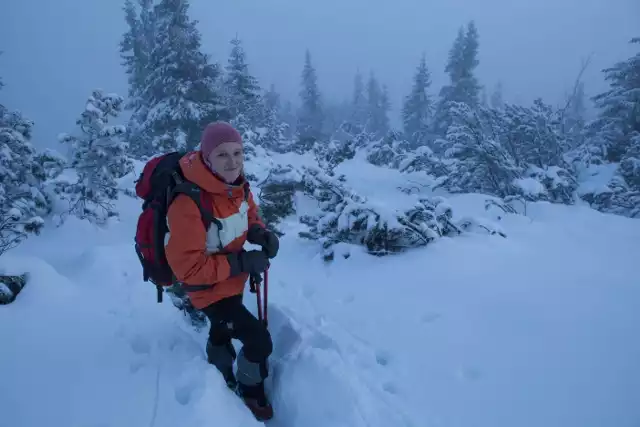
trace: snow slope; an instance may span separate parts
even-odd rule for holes
[[[272,394],[277,417],[268,424],[285,427],[296,426],[579,427],[637,427],[640,423],[640,276],[637,264],[640,245],[640,222],[583,208],[538,203],[527,206],[527,216],[484,211],[484,196],[470,193],[449,198],[455,215],[480,215],[502,227],[508,238],[473,233],[440,240],[428,247],[397,256],[374,258],[356,250],[349,259],[338,257],[330,266],[322,263],[316,244],[296,238],[294,217],[270,272],[269,319],[274,342]],[[31,280],[13,304],[0,307],[0,425],[15,427],[76,427],[249,426],[257,424],[203,357],[207,330],[195,331],[167,297],[163,305],[155,302],[155,288],[143,282],[132,244],[139,203],[132,199],[120,200],[121,219],[104,231],[72,218],[60,228],[49,226],[40,237],[32,238],[0,259],[0,272],[30,272]],[[357,191],[384,204],[409,204],[415,196],[398,192],[408,177],[354,159],[338,167]],[[255,313],[255,297],[247,292],[246,303]]]

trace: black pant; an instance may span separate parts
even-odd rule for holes
[[[273,346],[270,334],[264,324],[249,312],[242,302],[242,295],[236,295],[221,300],[202,309],[212,323],[209,333],[209,339],[213,345],[221,345],[229,343],[232,338],[240,340],[243,345],[243,351],[246,359],[252,362],[263,364],[272,352]]]

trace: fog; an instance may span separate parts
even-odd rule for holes
[[[584,59],[591,55],[591,63],[583,77],[589,96],[605,88],[601,69],[630,55],[629,39],[640,35],[640,0],[396,0],[392,1],[358,0],[325,0],[312,2],[300,0],[236,0],[224,2],[192,0],[191,16],[199,21],[205,51],[222,64],[226,63],[230,39],[237,34],[243,40],[251,69],[264,88],[273,83],[284,98],[296,101],[305,49],[309,48],[318,72],[320,86],[326,98],[338,101],[350,96],[354,74],[359,68],[366,76],[371,70],[389,88],[394,109],[391,119],[398,125],[398,112],[421,54],[425,53],[432,76],[434,95],[446,80],[444,69],[447,53],[460,26],[474,18],[480,33],[480,63],[477,74],[490,93],[497,82],[502,81],[506,101],[526,103],[539,96],[554,104],[560,103],[570,89]],[[0,12],[0,73],[6,85],[0,93],[0,101],[12,109],[19,109],[35,121],[34,142],[37,146],[57,147],[56,134],[72,129],[90,91],[97,87],[127,95],[126,75],[120,64],[118,42],[126,28],[121,0],[2,0]]]

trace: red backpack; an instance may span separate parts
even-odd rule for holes
[[[189,196],[196,204],[200,210],[204,226],[207,230],[212,222],[220,223],[213,216],[211,195],[197,185],[185,179],[178,163],[185,153],[171,152],[153,158],[146,163],[136,183],[135,188],[137,196],[143,199],[142,211],[138,219],[135,240],[135,249],[143,269],[143,278],[145,282],[150,281],[156,285],[158,303],[162,302],[163,287],[176,284],[177,280],[167,261],[165,251],[165,236],[168,231],[168,227],[166,218],[169,206],[176,196],[181,193]]]

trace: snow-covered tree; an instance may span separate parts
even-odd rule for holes
[[[528,107],[510,104],[503,107],[504,113],[504,122],[506,137],[503,143],[514,159],[520,166],[533,165],[542,168],[548,165],[557,165],[564,166],[563,154],[569,147],[566,139],[562,131],[562,126],[560,112],[538,98],[534,102],[532,106]]]
[[[246,59],[246,55],[240,39],[237,36],[231,40],[232,49],[229,56],[223,85],[224,91],[224,102],[228,109],[232,121],[235,126],[241,130],[254,128],[264,124],[264,109],[260,86],[257,80],[250,72]]]
[[[389,121],[388,114],[391,108],[387,91],[386,86],[380,84],[374,73],[370,73],[366,88],[367,114],[367,124],[366,128],[368,132],[380,137],[384,136],[389,130]]]
[[[367,124],[367,100],[365,94],[363,77],[362,73],[358,70],[354,78],[353,90],[351,102],[351,113],[349,119],[349,132],[358,133],[363,131]]]
[[[125,109],[131,111],[127,129],[131,152],[139,156],[150,150],[145,145],[142,127],[147,118],[149,98],[145,85],[150,71],[150,58],[154,45],[155,25],[152,5],[154,0],[126,0],[123,8],[125,13],[125,20],[129,29],[124,33],[120,42],[120,54],[125,71],[128,77],[129,88]]]
[[[281,112],[282,108],[282,104],[280,95],[276,89],[274,84],[271,84],[268,90],[264,93],[263,97],[264,103],[264,107],[267,111],[271,110],[275,111],[278,116]]]
[[[605,79],[609,84],[609,89],[597,95],[592,98],[598,111],[598,117],[589,124],[591,141],[604,147],[607,161],[620,162],[629,150],[637,143],[640,132],[640,51],[637,54],[625,61],[619,62],[604,70]],[[640,45],[640,37],[631,39],[631,43]]]
[[[51,211],[51,203],[41,187],[46,178],[45,173],[41,165],[37,160],[37,153],[30,141],[32,129],[34,123],[17,111],[9,111],[4,105],[0,104],[0,255],[16,246],[31,234],[39,234],[44,224],[43,217]]]
[[[359,136],[359,140],[364,141],[355,146],[360,147],[365,146],[367,154],[367,161],[372,164],[377,166],[381,166],[398,169],[402,163],[413,150],[408,141],[397,131],[391,131],[383,138],[377,138],[373,135],[365,133]]]
[[[201,36],[196,26],[198,22],[188,17],[189,0],[160,0],[154,8],[154,43],[149,60],[149,71],[145,78],[144,97],[149,109],[143,128],[143,132],[149,154],[178,150],[191,150],[199,144],[202,131],[209,122],[229,119],[228,113],[222,103],[222,98],[217,89],[221,72],[218,65],[210,62],[209,56],[201,51]]]
[[[592,98],[598,111],[597,117],[586,125],[586,141],[576,152],[583,168],[608,162],[617,164],[617,171],[605,187],[581,194],[582,198],[586,200],[594,207],[600,210],[640,218],[640,51],[627,60],[618,62],[604,70],[605,79],[609,84],[609,89]],[[640,37],[631,39],[631,43],[640,46]]]
[[[457,103],[464,103],[473,108],[479,104],[480,89],[481,87],[474,73],[479,63],[478,57],[479,41],[478,32],[474,21],[469,21],[466,31],[461,27],[449,53],[445,71],[449,76],[450,83],[443,86],[439,94],[440,98],[437,103],[433,125],[434,133],[441,137],[445,136],[456,112],[451,110],[459,110]]]
[[[301,105],[298,114],[297,129],[297,149],[303,152],[310,150],[316,142],[323,139],[324,114],[323,103],[317,80],[318,80],[316,71],[311,61],[311,55],[308,49],[305,53],[305,62],[302,73],[301,80],[301,89],[299,93],[301,101]]]
[[[428,92],[431,85],[431,76],[426,64],[426,56],[423,54],[414,76],[411,92],[405,98],[402,110],[402,116],[404,128],[404,132],[408,140],[415,146],[421,146],[425,143],[429,135],[430,120],[433,113],[433,102]]]
[[[108,120],[118,117],[122,110],[124,101],[123,97],[113,93],[106,93],[101,90],[94,90],[88,100],[80,117],[76,122],[78,129],[74,134],[63,133],[59,136],[61,143],[68,144],[70,151],[70,166],[74,168],[77,175],[77,182],[60,183],[58,188],[61,198],[70,202],[69,212],[79,217],[97,223],[104,223],[109,217],[118,216],[112,202],[118,198],[118,187],[117,180],[133,170],[133,164],[127,156],[128,145],[123,139],[127,128],[123,125],[110,125]]]
[[[503,87],[502,82],[498,82],[492,94],[491,93],[490,103],[490,107],[495,109],[499,109],[503,108],[504,104],[503,93]]]
[[[446,139],[440,142],[442,151],[448,161],[449,172],[446,181],[442,184],[451,191],[458,192],[478,192],[502,197],[516,193],[513,183],[515,179],[521,176],[522,170],[500,141],[502,125],[500,116],[496,111],[477,106],[473,108],[465,102],[456,102],[450,104],[451,124],[448,128]]]

